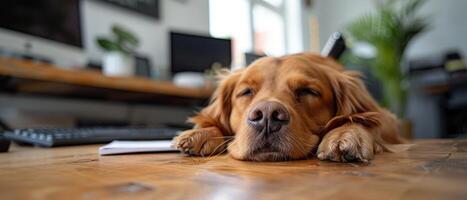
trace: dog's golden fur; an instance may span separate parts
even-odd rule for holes
[[[212,98],[211,104],[189,120],[196,125],[193,129],[184,132],[174,139],[174,145],[183,152],[193,155],[207,156],[217,154],[226,151],[234,158],[241,160],[264,161],[272,161],[302,159],[315,155],[322,160],[329,160],[342,162],[353,161],[370,161],[375,154],[386,149],[385,143],[401,143],[398,132],[398,122],[395,116],[378,105],[369,94],[361,80],[359,73],[344,70],[342,66],[333,60],[312,54],[297,54],[277,58],[269,57],[258,60],[248,67],[228,74],[222,79]],[[290,117],[290,121],[270,138],[259,137],[257,132],[247,123],[248,115],[254,107],[265,102],[273,102],[282,106]]]

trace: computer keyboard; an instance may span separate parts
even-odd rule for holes
[[[111,128],[105,127],[107,128],[45,128],[23,129],[18,129],[11,131],[5,132],[4,136],[10,140],[22,143],[27,143],[40,146],[48,147],[75,145],[102,143],[107,143],[116,140],[169,140],[176,136],[180,131],[180,130],[168,128],[143,128],[115,127]]]

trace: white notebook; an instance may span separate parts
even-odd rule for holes
[[[130,153],[151,152],[157,152],[178,151],[171,146],[172,142],[171,140],[158,140],[156,141],[114,141],[106,145],[99,148],[99,153],[100,155],[123,154]]]

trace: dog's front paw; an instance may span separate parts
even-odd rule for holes
[[[192,129],[185,131],[178,136],[174,138],[172,142],[173,146],[182,152],[190,155],[199,156],[209,156],[221,152],[225,149],[225,142],[223,136],[219,130],[213,126],[209,128]]]
[[[374,158],[374,148],[375,142],[373,136],[364,128],[360,125],[356,124],[350,124],[335,129],[326,134],[323,139],[319,146],[317,151],[318,159],[323,160],[329,160],[339,162],[367,162]]]

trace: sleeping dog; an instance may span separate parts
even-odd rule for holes
[[[277,58],[269,57],[260,59],[243,69],[225,74],[215,92],[209,105],[188,120],[196,125],[193,129],[185,131],[173,140],[174,146],[185,153],[197,156],[209,156],[227,151],[231,157],[239,160],[260,161],[280,161],[311,158],[315,154],[318,159],[345,162],[357,161],[366,162],[374,158],[375,153],[387,150],[386,143],[402,143],[398,133],[398,122],[395,116],[387,110],[380,107],[370,95],[361,80],[359,73],[346,70],[332,59],[312,54],[296,54]]]

